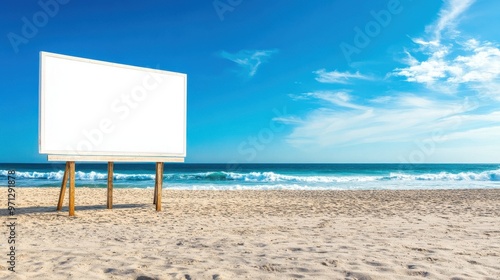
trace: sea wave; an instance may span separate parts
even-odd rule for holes
[[[28,171],[24,172],[16,171],[15,175],[11,175],[9,176],[13,176],[17,179],[44,179],[55,180],[59,180],[63,178],[64,173],[63,171],[51,172],[43,172],[31,171],[33,172]],[[0,170],[0,176],[8,176],[8,170]]]
[[[444,172],[413,174],[402,172],[391,172],[387,175],[368,175],[364,174],[350,175],[293,175],[276,173],[271,171],[267,172],[250,172],[244,173],[219,171],[215,172],[183,173],[169,173],[164,175],[164,180],[177,181],[190,181],[201,182],[256,183],[293,184],[338,183],[361,182],[394,181],[496,181],[500,181],[500,169],[477,172],[460,172],[456,173]],[[53,180],[61,180],[65,172],[61,171],[42,172],[34,171],[16,171],[16,179]],[[149,181],[154,180],[155,174],[134,174],[114,173],[114,180],[119,181]],[[89,181],[102,181],[107,179],[107,173],[92,171],[86,172],[78,170],[75,174],[75,179]],[[6,177],[8,174],[8,170],[0,170],[0,177]]]
[[[31,179],[62,180],[64,175],[64,171],[59,171],[46,172],[28,171],[16,171],[15,177],[18,179]],[[94,181],[107,180],[107,173],[98,172],[94,171],[87,172],[79,171],[75,171],[75,180],[83,180]],[[154,174],[128,174],[114,173],[114,180],[138,181],[147,180],[154,180],[155,176]],[[0,176],[7,176],[7,170],[0,170]]]
[[[392,173],[388,176],[383,177],[383,180],[387,180],[414,181],[500,181],[500,169],[495,170],[491,170],[480,172],[461,172],[457,173],[441,172],[437,173],[415,174],[396,173]]]

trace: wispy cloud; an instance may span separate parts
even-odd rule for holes
[[[474,139],[474,143],[491,145],[500,134],[500,115],[494,106],[487,106],[481,98],[485,92],[500,99],[500,49],[493,43],[470,38],[462,39],[457,29],[460,20],[474,1],[470,0],[448,0],[438,16],[436,22],[427,27],[427,38],[415,38],[411,40],[418,46],[412,50],[406,50],[405,66],[392,71],[389,76],[405,77],[406,81],[425,85],[428,89],[411,93],[400,92],[390,95],[386,93],[377,97],[357,97],[348,89],[340,91],[315,91],[291,95],[292,99],[298,102],[310,102],[318,105],[302,116],[283,116],[276,120],[290,125],[292,129],[285,140],[293,146],[321,151],[328,148],[382,144],[386,146],[398,143],[407,144],[439,135],[440,139],[448,141],[461,141],[465,139]],[[317,81],[324,83],[350,84],[353,80],[374,80],[369,76],[358,73],[333,71],[329,72],[324,69],[315,71]],[[435,95],[436,91],[454,93],[463,88],[469,89],[466,94]],[[394,82],[390,78],[386,82]]]
[[[335,106],[348,108],[355,109],[366,109],[366,107],[351,102],[352,96],[346,91],[317,91],[315,92],[309,92],[296,95],[290,95],[291,98],[295,100],[302,100],[313,99],[325,101]]]
[[[437,19],[436,23],[427,27],[428,31],[432,30],[434,34],[434,40],[440,41],[443,32],[448,31],[456,34],[457,32],[455,28],[458,20],[461,15],[476,1],[474,0],[448,0],[445,4],[444,8],[440,11],[438,21]]]
[[[465,133],[490,126],[492,122],[500,126],[500,115],[493,113],[477,113],[477,104],[467,99],[457,98],[450,102],[421,97],[411,94],[403,94],[384,100],[386,106],[369,106],[358,104],[348,98],[344,98],[334,93],[317,92],[305,94],[312,100],[325,100],[332,101],[311,111],[305,116],[301,118],[294,116],[282,117],[278,121],[294,126],[292,131],[286,139],[291,145],[299,147],[330,147],[349,146],[370,143],[412,142],[416,139],[422,139],[429,136],[438,130],[443,138],[459,133]],[[340,106],[344,110],[339,110]]]
[[[392,76],[398,76],[405,77],[408,82],[420,83],[433,90],[446,93],[454,93],[463,88],[476,91],[494,98],[500,100],[500,50],[497,45],[490,42],[473,39],[462,40],[459,36],[456,27],[460,18],[474,2],[473,0],[450,0],[445,3],[445,7],[440,11],[438,20],[427,28],[429,40],[417,38],[412,41],[419,46],[413,53],[406,51],[406,67],[398,68],[393,71]],[[423,57],[420,61],[417,57]]]
[[[220,57],[230,60],[236,63],[243,68],[245,72],[248,76],[252,77],[256,74],[258,69],[261,64],[265,62],[274,54],[279,51],[275,49],[270,50],[242,50],[234,54],[224,51],[219,52]]]
[[[473,129],[466,131],[459,131],[451,134],[447,136],[446,140],[462,140],[466,139],[471,140],[477,140],[479,138],[492,141],[493,143],[497,142],[500,137],[500,126],[496,124],[496,126],[477,128],[479,129]]]
[[[329,72],[324,69],[319,70],[312,72],[317,75],[316,79],[318,82],[325,83],[333,83],[348,84],[352,79],[371,80],[372,78],[368,76],[360,74],[359,71],[354,73],[346,72],[340,72],[336,70]]]

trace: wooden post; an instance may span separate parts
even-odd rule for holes
[[[156,207],[156,211],[161,211],[161,207],[162,189],[162,185],[163,173],[164,163],[162,162],[157,162],[156,165],[156,171],[155,190],[155,197]]]
[[[69,167],[69,177],[70,181],[69,192],[69,216],[74,216],[75,214],[75,167],[75,163],[74,161],[70,161],[69,163],[68,161]]]
[[[108,162],[108,169],[107,188],[107,209],[112,209],[113,199],[113,162]]]
[[[157,202],[158,186],[158,164],[157,162],[155,169],[155,183],[154,192],[153,203],[155,206]]]
[[[69,170],[69,162],[66,162],[65,169],[61,186],[58,204],[57,207],[57,211],[63,210],[62,209],[62,207],[65,194]]]

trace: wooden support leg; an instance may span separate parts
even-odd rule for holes
[[[113,162],[108,162],[108,169],[107,188],[107,209],[112,209],[113,199]]]
[[[69,165],[69,177],[70,181],[69,192],[69,216],[74,216],[75,214],[75,166],[75,162],[70,160]]]
[[[62,209],[62,207],[65,194],[69,170],[69,162],[67,162],[65,166],[65,169],[62,181],[60,192],[59,199],[57,207],[57,211],[63,210]]]
[[[157,162],[156,165],[156,175],[155,186],[156,206],[156,211],[161,211],[162,186],[163,174],[164,163],[162,162]]]
[[[155,204],[155,206],[157,202],[158,186],[158,167],[156,163],[155,171],[156,169],[155,178],[155,184],[154,191],[153,204]]]

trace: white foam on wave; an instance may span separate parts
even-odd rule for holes
[[[383,177],[387,180],[415,181],[500,181],[500,169],[495,170],[490,170],[477,173],[473,172],[461,172],[457,173],[441,172],[437,173],[415,174],[394,173],[390,173],[389,177]]]
[[[185,173],[173,173],[165,174],[164,178],[168,181],[209,185],[213,182],[222,183],[230,183],[236,186],[241,185],[251,185],[255,187],[260,185],[293,186],[326,185],[334,183],[338,184],[347,183],[404,182],[419,182],[428,181],[445,182],[454,181],[477,182],[500,182],[500,169],[477,172],[462,172],[454,173],[446,172],[415,174],[400,172],[391,172],[387,175],[345,175],[341,176],[337,175],[292,175],[276,173],[271,171],[267,172],[250,172],[246,173],[228,172],[221,171],[215,172]],[[31,171],[16,171],[16,179],[48,180],[61,181],[64,173],[60,170],[58,171],[45,172]],[[134,181],[151,181],[155,179],[155,174],[134,174],[114,173],[114,179],[119,182]],[[78,171],[74,174],[77,180],[94,181],[102,181],[107,179],[107,173],[92,171]],[[0,176],[7,176],[9,171],[0,169]]]
[[[18,179],[31,179],[62,180],[65,171],[60,170],[60,171],[47,172],[27,171],[16,171],[15,177]],[[105,180],[107,179],[107,173],[98,172],[92,171],[88,172],[80,171],[75,171],[75,179],[80,180],[94,181]],[[127,174],[115,173],[113,177],[116,180],[154,180],[155,174]],[[0,170],[0,175],[7,176],[8,174],[8,170]]]
[[[224,172],[206,172],[202,173],[180,174],[169,174],[165,175],[167,179],[182,180],[182,179],[193,180],[222,181],[237,181],[253,183],[261,182],[266,183],[292,182],[301,183],[321,183],[344,182],[359,182],[376,181],[378,177],[368,176],[321,176],[317,175],[313,176],[303,175],[289,175],[272,172],[250,172],[246,173]]]
[[[31,172],[28,171],[24,172],[16,171],[15,176],[18,179],[42,179],[57,180],[61,180],[63,177],[64,172],[63,171],[51,172],[39,172],[35,171]],[[7,176],[9,171],[5,170],[0,170],[0,175]]]

